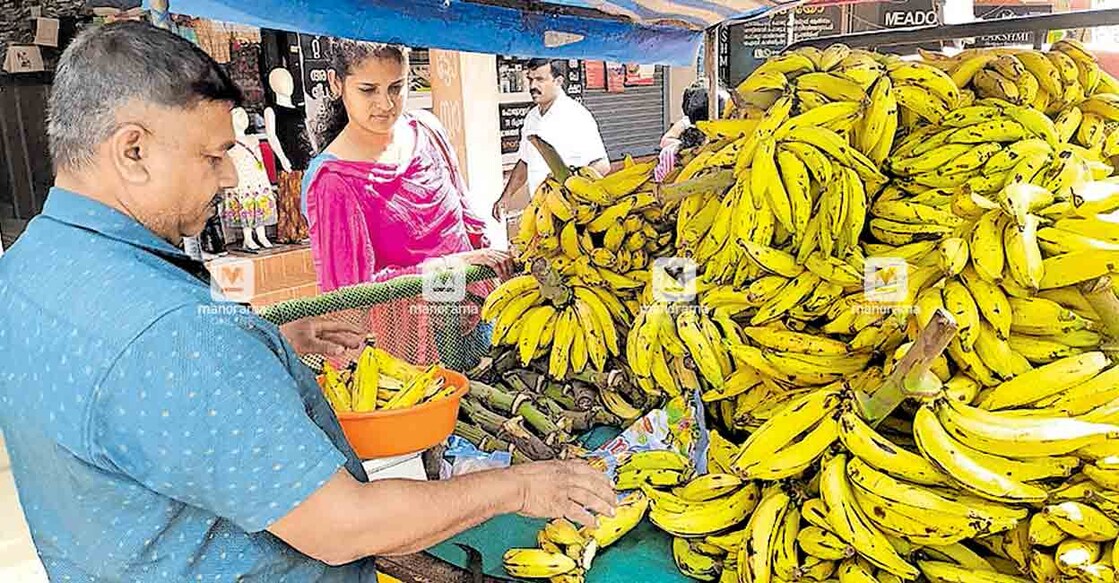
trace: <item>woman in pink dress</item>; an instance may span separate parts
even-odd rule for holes
[[[318,153],[305,173],[303,201],[319,285],[323,293],[354,284],[385,281],[399,276],[420,274],[423,262],[445,257],[464,264],[491,266],[502,280],[514,269],[508,254],[487,248],[483,222],[469,210],[466,187],[452,149],[438,120],[428,112],[404,113],[409,69],[405,49],[391,45],[335,40],[331,49],[332,67],[328,74],[332,95],[322,115],[311,129]],[[478,327],[477,316],[440,313],[416,298],[376,305],[370,312],[370,325],[381,346],[419,364],[455,358],[455,354],[439,354],[433,330],[453,336],[488,335],[488,329]],[[470,285],[468,293],[483,298],[494,286],[493,281]]]

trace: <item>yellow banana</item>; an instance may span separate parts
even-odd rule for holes
[[[1017,503],[1041,502],[1047,498],[1047,492],[1037,487],[1011,479],[989,469],[975,461],[974,457],[968,455],[943,427],[932,409],[924,406],[918,409],[914,422],[914,437],[923,455],[970,492],[995,501]]]

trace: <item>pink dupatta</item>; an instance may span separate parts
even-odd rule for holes
[[[415,152],[406,167],[381,163],[326,160],[312,179],[305,195],[312,255],[322,293],[349,285],[385,281],[402,275],[417,274],[421,263],[428,259],[485,247],[484,224],[467,207],[465,184],[450,145],[440,130],[411,114],[404,121],[416,130]],[[440,360],[431,332],[431,314],[413,308],[423,301],[418,298],[378,304],[370,310],[370,331],[377,335],[379,346],[421,365]],[[468,292],[483,297],[496,287],[491,279],[469,285]],[[462,317],[463,337],[478,325],[478,315]]]

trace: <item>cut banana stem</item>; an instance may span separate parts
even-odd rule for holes
[[[1119,299],[1113,289],[1110,276],[1105,276],[1081,285],[1081,291],[1103,322],[1107,334],[1113,342],[1119,341]]]

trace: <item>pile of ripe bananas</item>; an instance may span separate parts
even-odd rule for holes
[[[1114,582],[1119,531],[1119,368],[1113,362],[1119,331],[1119,308],[1109,276],[1119,270],[1119,187],[1111,156],[1119,153],[1119,86],[1076,41],[1064,40],[1047,52],[988,49],[910,60],[843,47],[802,49],[771,58],[738,87],[728,117],[698,125],[708,138],[663,185],[651,185],[648,166],[632,165],[618,177],[569,179],[541,190],[533,224],[519,240],[525,261],[545,260],[556,273],[524,275],[491,297],[488,315],[503,323],[496,344],[516,344],[525,363],[548,358],[550,374],[561,380],[586,360],[597,370],[619,370],[651,399],[701,393],[710,432],[706,475],[672,460],[653,458],[619,484],[648,498],[650,521],[678,539],[674,549],[680,570],[695,579],[750,582],[791,581]],[[647,258],[682,257],[699,266],[694,301],[666,301],[652,288],[663,275],[655,263],[640,267],[592,259],[600,242],[586,226],[606,211],[612,214],[598,228],[650,227],[658,235],[644,240]],[[876,395],[941,309],[952,316],[958,332],[924,375],[905,380],[911,392],[891,411],[873,413],[864,405]],[[513,554],[509,570],[518,575],[581,581],[590,560],[560,561],[561,546],[530,555]],[[571,356],[570,336],[603,334],[604,358]],[[537,319],[579,326],[575,335],[525,323],[530,309]],[[571,221],[577,245],[561,243]]]
[[[406,408],[448,397],[456,391],[456,387],[444,384],[444,379],[437,375],[438,367],[434,365],[424,368],[418,367],[372,345],[372,340],[367,340],[366,345],[358,359],[342,370],[338,370],[328,361],[324,363],[322,372],[317,378],[326,398],[336,412],[368,413],[377,410],[389,410]]]

